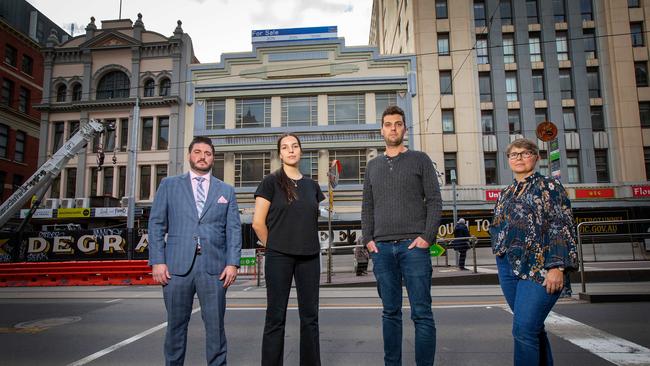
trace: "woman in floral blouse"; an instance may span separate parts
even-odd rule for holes
[[[505,297],[513,313],[514,365],[553,365],[551,349],[544,327],[544,321],[562,292],[570,290],[568,272],[577,268],[576,241],[576,232],[569,199],[565,190],[558,180],[543,176],[535,171],[535,166],[540,158],[538,148],[534,142],[526,139],[517,139],[508,146],[507,155],[510,167],[515,177],[514,182],[502,191],[495,208],[493,221],[490,230],[493,252],[496,256],[500,284]]]

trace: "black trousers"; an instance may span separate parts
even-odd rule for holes
[[[466,260],[467,249],[459,249],[461,250],[457,250],[458,256],[458,268],[465,268],[465,264]]]
[[[262,345],[262,366],[283,366],[285,327],[287,306],[293,278],[295,280],[300,322],[300,365],[309,366],[320,366],[319,330],[318,317],[320,270],[318,254],[307,256],[288,255],[271,250],[267,250],[265,258],[265,274],[267,293],[267,310]]]

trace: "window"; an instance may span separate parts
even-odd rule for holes
[[[553,0],[554,19],[556,23],[561,23],[566,22],[566,10],[564,0]]]
[[[635,72],[636,86],[639,87],[647,87],[648,85],[648,76],[647,61],[643,61],[641,62],[635,62]]]
[[[458,176],[457,165],[457,153],[444,153],[445,184],[452,184],[452,170],[455,171],[456,181]]]
[[[488,41],[486,35],[477,35],[476,47],[477,61],[478,64],[489,64]]]
[[[540,123],[548,120],[547,115],[546,109],[538,108],[539,109],[535,109],[535,120],[536,124],[539,124]]]
[[[116,131],[114,127],[112,129],[109,125],[109,127],[105,129],[104,136],[104,151],[106,152],[110,152],[115,150],[116,136]],[[115,121],[113,120],[106,120],[107,123],[111,123],[114,125]]]
[[[97,196],[98,194],[98,188],[97,184],[98,184],[99,169],[97,167],[93,167],[91,168],[90,181],[90,196]]]
[[[66,169],[66,180],[65,197],[68,198],[75,198],[76,196],[76,177],[77,169],[75,168],[70,168]]]
[[[102,77],[99,82],[97,88],[96,99],[128,98],[129,96],[130,82],[128,77],[123,71],[112,71]]]
[[[30,95],[30,90],[23,87],[20,87],[19,98],[18,110],[23,113],[28,113],[29,109]]]
[[[167,164],[163,164],[161,165],[156,165],[155,168],[156,178],[155,183],[155,185],[156,191],[160,185],[161,181],[166,177],[167,177],[168,172],[168,168]]]
[[[64,131],[64,126],[65,128],[64,122],[54,122],[53,127],[53,144],[52,153],[56,153],[61,147],[63,145]]]
[[[628,7],[631,8],[636,8],[640,7],[640,0],[628,0]]]
[[[607,149],[594,149],[595,156],[595,160],[596,174],[597,183],[609,183],[610,181],[608,164],[608,160]]]
[[[438,55],[441,56],[449,56],[450,54],[449,33],[438,33],[437,36],[437,47]]]
[[[584,21],[589,21],[593,20],[593,11],[592,0],[580,0],[581,13],[583,22]]]
[[[75,83],[74,85],[73,83],[72,96],[72,100],[75,101],[80,101],[82,98],[82,85],[79,83]]]
[[[646,176],[646,180],[650,181],[650,148],[646,147],[644,147],[644,156],[645,166]]]
[[[331,125],[356,125],[365,123],[365,95],[361,94],[357,94],[353,95],[328,95],[328,123]]]
[[[538,163],[538,172],[543,176],[548,176],[550,175],[549,168],[549,164],[547,154],[547,152],[543,150],[539,150],[540,159]]]
[[[560,82],[561,96],[562,99],[573,99],[572,88],[572,84],[571,71],[568,69],[562,69],[559,73]]]
[[[592,130],[595,131],[605,131],[605,124],[604,119],[603,110],[601,106],[591,106],[590,108],[591,114],[591,118]]]
[[[492,101],[491,94],[491,81],[489,72],[480,72],[479,75],[480,102],[488,102]]]
[[[484,135],[493,135],[495,131],[494,130],[493,114],[492,111],[488,110],[483,110],[485,111],[481,111],[481,119],[482,131]]]
[[[575,114],[575,112],[574,108],[563,108],[563,120],[564,130],[568,132],[569,131],[576,131],[577,129]]]
[[[519,110],[510,110],[509,109],[508,114],[509,134],[520,134],[521,132],[521,127],[520,114]]]
[[[7,44],[5,47],[5,53],[4,62],[12,66],[17,67],[17,49]]]
[[[113,196],[113,186],[114,168],[112,167],[104,167],[103,170],[103,195],[106,196]]]
[[[455,131],[454,112],[455,111],[447,109],[449,110],[442,110],[442,129],[443,133],[454,133]]]
[[[650,128],[650,102],[639,102],[639,107],[640,121],[641,127],[646,128]]]
[[[598,68],[587,68],[588,87],[589,93],[589,98],[601,98],[600,87],[599,76],[598,72]]]
[[[5,197],[4,193],[5,189],[5,182],[7,173],[4,171],[0,171],[0,200],[3,200],[4,202]],[[647,162],[646,165],[647,167]],[[646,171],[648,170],[647,168]]]
[[[512,71],[508,71],[510,72],[506,72],[506,100],[510,102],[511,101],[517,101],[518,99],[517,84],[517,79],[516,72]]]
[[[141,150],[148,151],[152,149],[153,135],[153,126],[154,124],[153,117],[147,117],[142,119],[142,129],[141,146]]]
[[[127,151],[128,143],[129,126],[128,119],[121,119],[120,122],[120,151]]]
[[[330,159],[335,159],[340,161],[342,167],[342,171],[339,178],[339,184],[362,184],[365,176],[366,160],[365,150],[335,150],[330,152]]]
[[[393,92],[388,93],[375,93],[376,113],[376,120],[378,124],[382,124],[382,116],[387,107],[397,105],[397,95]]]
[[[485,176],[486,180],[486,184],[491,185],[498,184],[497,166],[497,162],[496,153],[484,153]]]
[[[153,97],[155,92],[155,83],[153,79],[148,79],[144,82],[143,95],[145,97]]]
[[[165,78],[160,81],[160,86],[159,95],[162,96],[169,96],[170,94],[170,89],[171,83],[169,79],[167,78]]]
[[[597,58],[597,47],[594,29],[583,29],[584,50],[585,54],[587,60]]]
[[[235,187],[253,187],[257,186],[264,176],[270,173],[270,153],[235,153]]]
[[[7,158],[8,146],[9,127],[7,125],[1,124],[0,125],[0,157],[5,158]]]
[[[66,101],[67,91],[67,86],[63,84],[62,84],[57,87],[56,97],[56,101],[59,102],[64,102]]]
[[[542,60],[542,55],[540,41],[540,37],[539,33],[531,33],[529,39],[529,45],[530,59],[531,63],[534,62],[541,62]]]
[[[149,200],[150,196],[151,174],[151,166],[144,165],[140,167],[140,180],[139,184],[140,188],[140,200]]]
[[[569,54],[567,38],[567,32],[556,32],[556,45],[557,57],[558,61],[564,61],[569,60]]]
[[[474,23],[475,27],[485,27],[487,23],[486,22],[486,13],[485,4],[483,0],[475,0],[473,5],[474,11]]]
[[[69,124],[69,133],[68,138],[69,138],[75,134],[78,130],[80,125],[79,121],[70,121]]]
[[[212,174],[219,179],[223,181],[224,179],[225,160],[224,155],[223,153],[216,153],[214,157],[214,162],[212,170]]]
[[[14,83],[11,80],[7,79],[3,79],[2,86],[2,88],[0,96],[0,104],[2,104],[7,106],[11,106],[12,104]]]
[[[436,0],[435,5],[436,18],[439,19],[447,19],[448,17],[448,11],[447,0]]]
[[[511,0],[501,0],[500,7],[500,11],[501,21],[502,25],[512,25],[513,23],[512,8],[512,4]]]
[[[236,128],[257,128],[270,127],[271,119],[271,98],[253,98],[249,99],[236,99]]]
[[[157,150],[167,150],[169,142],[169,117],[158,117],[158,133]]]
[[[538,7],[537,0],[526,0],[526,8],[528,24],[537,24],[539,23],[538,12]]]
[[[22,131],[16,131],[16,138],[15,149],[14,160],[17,162],[24,162],[25,158],[26,144],[26,133]]]
[[[299,97],[282,97],[281,102],[281,118],[282,126],[316,126],[318,123],[318,109],[317,96],[301,96]]]
[[[532,75],[533,92],[533,96],[535,100],[545,100],[544,75],[543,70],[533,70]]]
[[[314,151],[304,151],[302,154],[299,167],[300,171],[304,177],[310,178],[317,181],[318,179],[318,153]]]
[[[118,167],[118,198],[121,198],[126,196],[126,174],[127,170],[125,166],[122,166]]]
[[[60,198],[61,192],[61,178],[60,174],[57,174],[53,179],[50,188],[50,198],[56,198],[56,199]],[[13,188],[14,193],[19,187],[23,184],[19,182],[19,180],[16,175],[14,175]]]
[[[30,75],[32,75],[33,71],[33,59],[27,55],[23,55],[21,69],[23,73]]]
[[[206,129],[225,129],[225,100],[206,100]]]
[[[502,39],[503,45],[503,50],[504,62],[505,64],[514,63],[516,62],[515,53],[514,39],[512,35],[504,35]]]
[[[580,183],[580,176],[579,155],[579,151],[567,151],[567,157],[568,179],[568,183]]]
[[[630,32],[632,44],[633,47],[640,47],[644,46],[644,42],[643,23],[639,22],[633,22],[635,23],[630,23]]]
[[[440,94],[445,95],[449,95],[453,94],[452,82],[452,78],[451,71],[441,71],[439,72],[440,80]]]

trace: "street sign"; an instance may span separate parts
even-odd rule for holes
[[[559,142],[557,137],[549,141],[549,145],[548,149],[549,153],[549,162],[550,166],[551,176],[557,179],[561,179],[560,151]]]
[[[255,249],[242,249],[241,251],[240,266],[255,266],[256,264],[256,253]]]
[[[557,137],[558,130],[554,123],[549,121],[544,121],[539,124],[536,129],[536,135],[540,140],[545,142],[549,142]]]
[[[342,168],[341,164],[339,160],[333,160],[331,163],[330,167],[327,174],[328,175],[329,183],[332,188],[336,188],[338,184],[340,174],[342,170]]]
[[[435,243],[429,247],[430,256],[434,257],[438,257],[443,255],[445,251],[445,249],[441,246],[439,244]]]

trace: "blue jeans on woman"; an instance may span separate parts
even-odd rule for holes
[[[378,292],[383,304],[382,323],[384,347],[384,360],[386,366],[401,366],[402,350],[402,280],[406,286],[411,310],[411,315],[415,328],[415,357],[417,366],[428,366],[433,365],[435,355],[436,337],[436,332],[431,305],[431,285],[432,267],[428,249],[419,248],[407,249],[413,240],[375,242],[379,252],[370,254],[373,261],[373,271],[377,281]]]
[[[513,321],[512,334],[514,338],[514,366],[553,365],[551,348],[544,325],[545,319],[560,296],[560,292],[548,294],[545,287],[532,280],[519,278],[513,272],[508,257],[504,255],[496,258],[500,285],[507,301],[513,313]]]

